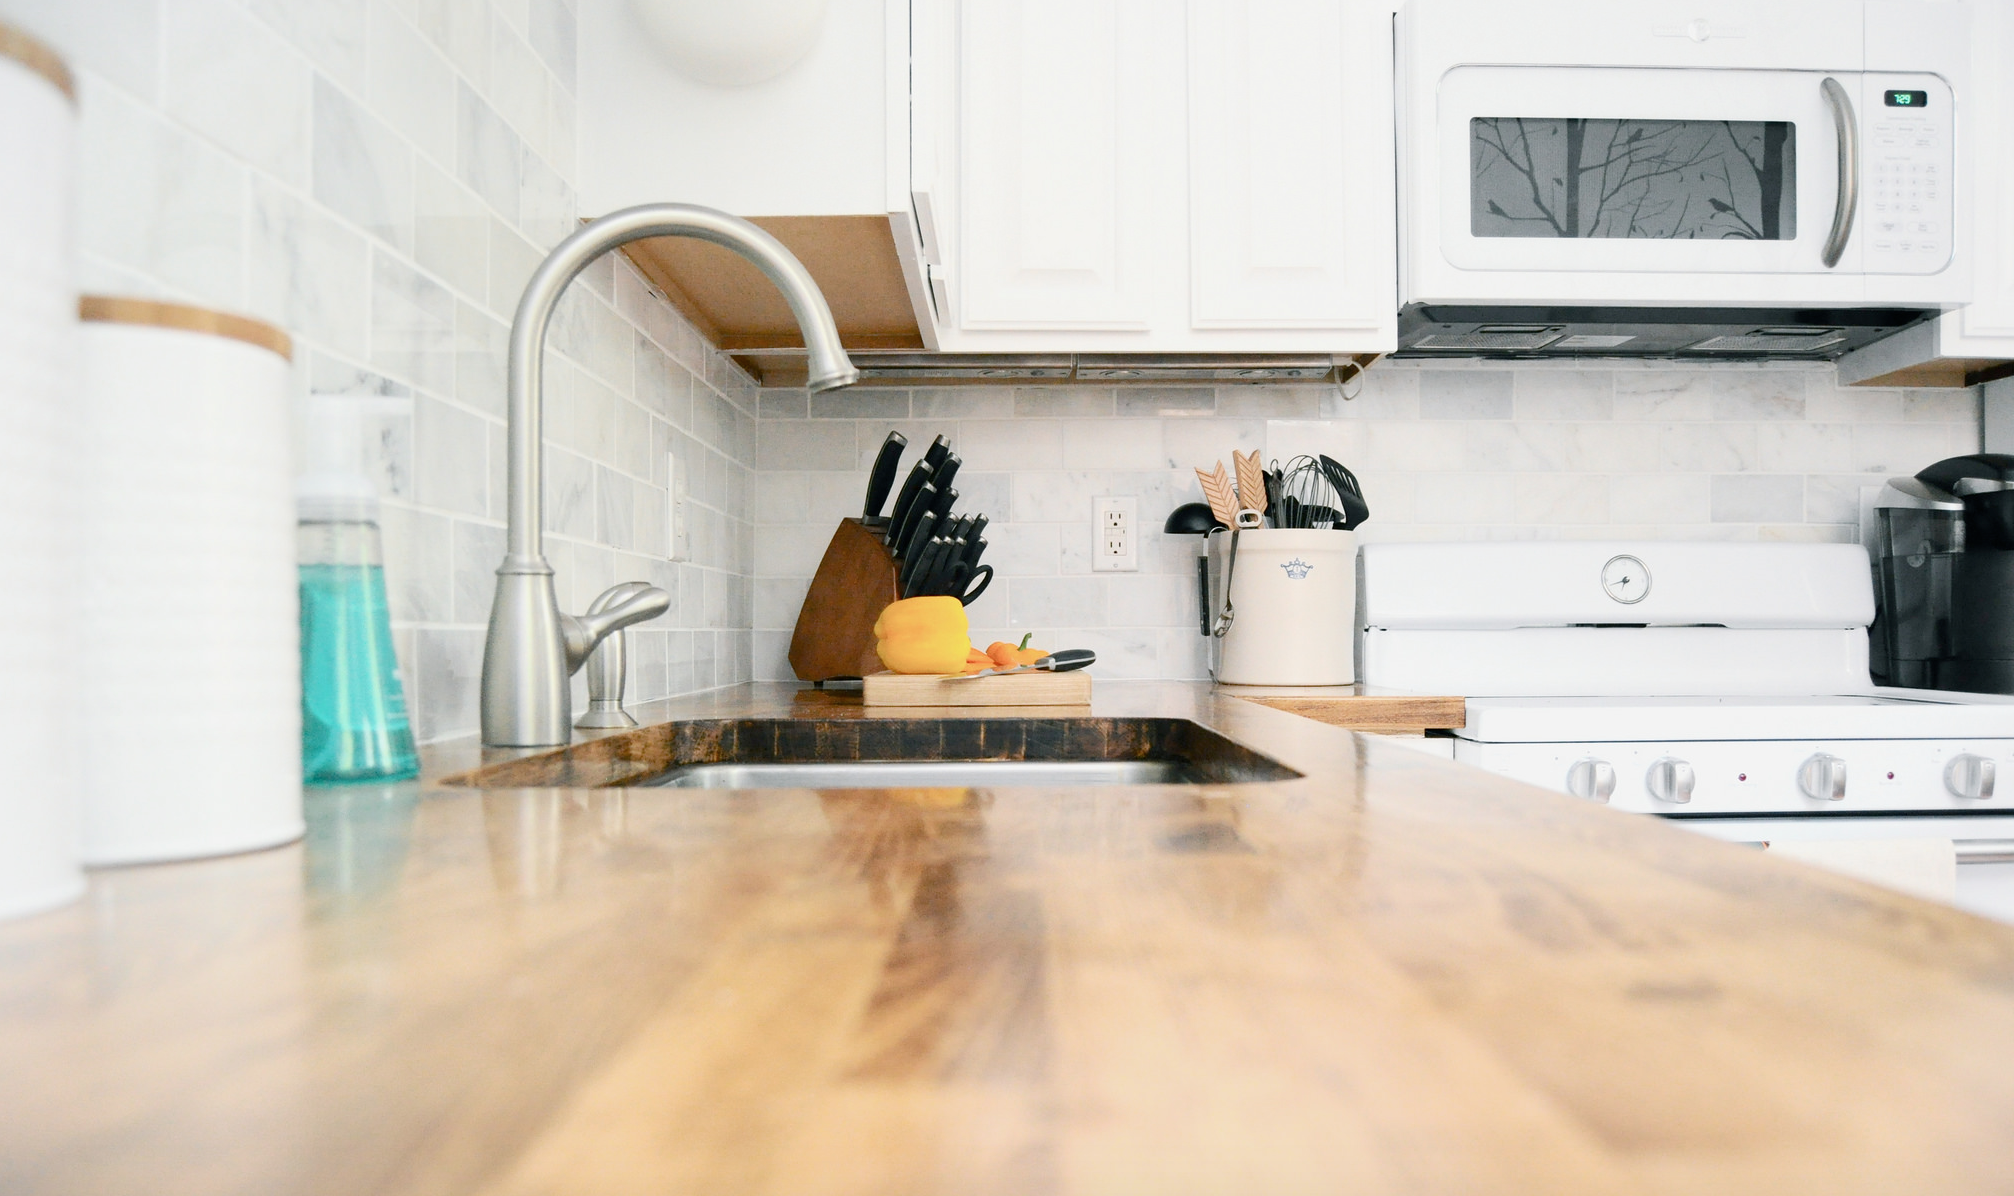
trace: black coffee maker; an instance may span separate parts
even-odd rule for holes
[[[1891,479],[1876,502],[1879,530],[1877,591],[1880,603],[1870,652],[1874,678],[1885,685],[2014,695],[2014,454],[1977,454],[1943,460],[1910,478]]]

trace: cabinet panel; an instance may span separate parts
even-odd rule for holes
[[[1971,139],[1971,166],[1974,173],[1974,299],[1961,313],[1961,325],[1965,338],[1997,338],[1999,344],[1969,346],[1975,350],[2007,354],[2014,346],[2014,288],[2014,187],[2008,186],[2007,147],[2014,136],[2014,82],[2007,79],[2006,58],[2014,42],[2014,7],[2001,0],[1970,4],[1973,67],[1970,80],[1975,118]]]
[[[1395,304],[1390,168],[1391,98],[1389,67],[1389,8],[1340,0],[1190,0],[1188,71],[1190,188],[1191,324],[1197,328],[1372,328],[1389,319]]]
[[[951,280],[960,300],[960,323],[967,328],[1141,329],[1150,321],[1151,234],[1133,214],[1152,203],[1154,125],[1181,117],[1155,109],[1156,84],[1167,56],[1168,32],[1137,0],[969,0],[960,7],[960,260]]]

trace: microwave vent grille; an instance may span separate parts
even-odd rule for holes
[[[1844,331],[1837,328],[1761,328],[1746,333],[1715,336],[1688,346],[1688,351],[1706,352],[1822,352],[1846,340]]]
[[[1564,328],[1557,326],[1486,327],[1464,332],[1433,333],[1415,342],[1410,347],[1418,349],[1461,350],[1490,350],[1509,351],[1542,349],[1564,336]]]

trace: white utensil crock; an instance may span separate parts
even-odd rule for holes
[[[1275,685],[1333,685],[1353,682],[1356,538],[1352,532],[1306,529],[1255,529],[1238,532],[1235,569],[1229,569],[1234,618],[1228,632],[1217,641],[1215,679],[1224,684]],[[1209,536],[1212,618],[1222,610],[1224,584],[1233,536],[1225,530]]]

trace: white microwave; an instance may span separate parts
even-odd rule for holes
[[[1585,331],[1598,310],[1627,325],[1629,309],[1662,309],[1695,326],[1676,335],[1695,344],[1806,340],[1828,358],[1969,295],[1965,91],[1967,13],[1961,3],[1872,0],[1750,0],[1740,3],[1639,0],[1411,0],[1397,22],[1402,307],[1402,337],[1458,310],[1481,320],[1439,320],[1443,328],[1473,335],[1496,315],[1512,341],[1615,340]],[[1509,319],[1567,306],[1583,319]]]

